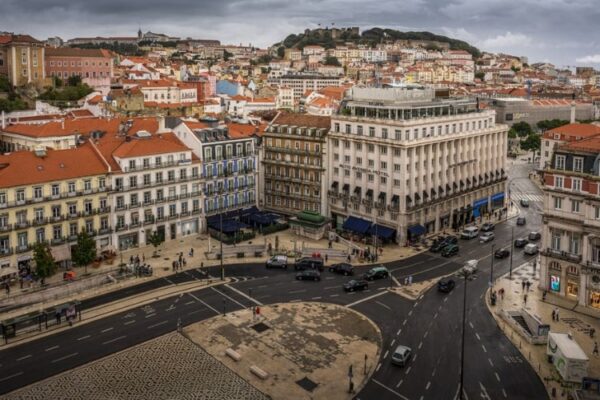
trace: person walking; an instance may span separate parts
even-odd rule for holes
[[[504,288],[500,288],[499,291],[499,295],[500,293],[501,300],[504,300]]]
[[[595,332],[595,328],[591,327],[593,328],[590,328],[589,333],[590,338],[594,338]]]
[[[555,310],[553,309],[551,314],[553,322],[554,320],[555,322]]]
[[[522,281],[522,292],[526,291],[525,290],[526,282],[524,281]]]
[[[528,292],[529,292],[531,284],[531,283],[530,281],[526,281],[526,287]]]
[[[194,253],[194,249],[192,248],[190,248],[189,255],[191,257],[193,257]]]
[[[555,308],[555,314],[556,322],[559,322],[559,309],[557,308]]]
[[[8,282],[6,282],[5,285],[6,295],[9,296],[10,294],[10,286]]]
[[[329,262],[328,261],[328,254],[325,254],[325,263]]]
[[[596,342],[594,342],[593,355],[595,355],[597,358],[599,354],[598,343]]]
[[[524,295],[524,305],[528,304],[527,303],[527,298],[528,296],[526,292]]]

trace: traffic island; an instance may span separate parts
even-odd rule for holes
[[[262,307],[258,310],[246,309],[222,315],[189,326],[183,329],[182,333],[259,390],[274,399],[351,399],[367,381],[379,359],[382,340],[378,327],[362,314],[348,308],[332,304],[310,302],[278,304]]]

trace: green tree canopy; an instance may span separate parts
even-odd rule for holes
[[[537,126],[540,130],[544,131],[556,128],[571,123],[567,120],[553,119],[551,120],[544,120],[537,122]]]
[[[533,133],[529,135],[528,135],[526,139],[520,143],[521,150],[522,149],[526,151],[530,151],[534,153],[540,149],[541,143],[541,136],[537,134]]]
[[[483,71],[479,71],[475,73],[474,76],[477,79],[479,79],[483,81],[485,76],[485,73]]]
[[[527,136],[533,133],[533,129],[531,127],[527,122],[523,121],[513,124],[509,131],[513,131],[516,135],[522,138]]]
[[[74,87],[78,86],[82,84],[82,80],[81,76],[77,75],[73,75],[69,77],[68,76],[67,84],[70,86],[74,86]]]
[[[337,58],[338,57],[332,56],[327,56],[324,61],[323,63],[324,65],[337,66],[341,66],[341,64]]]
[[[77,242],[72,252],[72,259],[76,265],[81,266],[85,266],[85,271],[87,274],[87,268],[90,263],[96,258],[96,242],[86,231],[82,231],[77,238]]]
[[[46,278],[54,274],[56,267],[55,261],[50,250],[49,246],[45,243],[36,243],[34,247],[33,254],[33,258],[35,265],[35,271],[36,275],[40,277],[43,285],[45,278]]]

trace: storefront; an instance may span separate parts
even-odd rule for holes
[[[476,200],[473,204],[472,209],[473,217],[478,218],[488,213],[488,199],[487,197]]]
[[[561,282],[562,284],[561,274],[562,268],[558,262],[553,261],[550,262],[548,267],[549,281],[549,285],[548,289],[552,292],[559,294],[561,293]]]
[[[137,232],[136,232],[128,234],[122,235],[118,237],[118,242],[119,250],[124,251],[122,250],[126,250],[130,248],[138,247],[139,243],[139,236]]]
[[[588,296],[588,306],[595,308],[600,309],[600,275],[591,274],[587,276],[588,282],[587,286]]]
[[[504,206],[504,202],[505,196],[504,192],[498,192],[500,193],[493,194],[490,199],[491,201],[491,209],[493,210],[501,208],[505,207]]]
[[[442,230],[449,227],[450,221],[450,214],[448,214],[441,216],[439,219],[440,226],[440,230]]]
[[[19,256],[17,259],[17,267],[20,274],[22,270],[28,270],[26,271],[31,272],[32,253],[27,253],[29,254]]]
[[[197,218],[181,222],[181,233],[184,237],[185,236],[198,233],[198,220]]]
[[[579,272],[577,266],[567,266],[566,283],[566,296],[574,299],[578,299],[579,291]]]

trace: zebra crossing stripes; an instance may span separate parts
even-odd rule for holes
[[[511,199],[514,200],[519,201],[523,199],[526,199],[530,201],[537,202],[543,202],[543,195],[517,192],[518,193],[515,193],[511,194]]]

